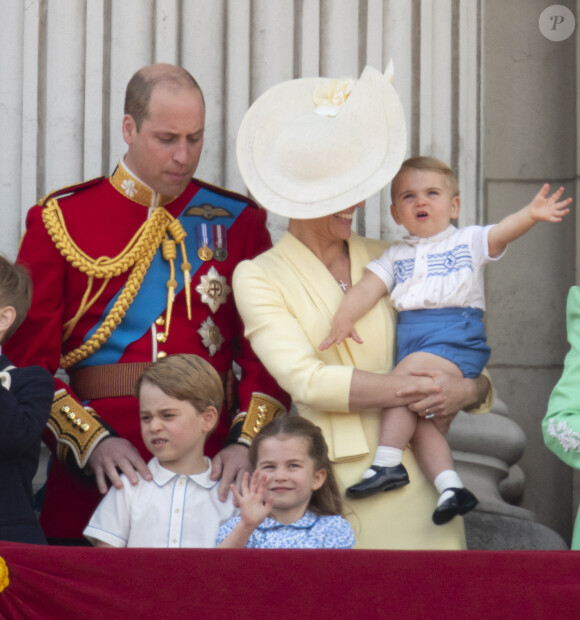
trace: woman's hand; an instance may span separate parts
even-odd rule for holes
[[[425,396],[414,387],[403,388],[397,392],[397,396],[407,398],[418,395],[417,400],[408,404],[409,409],[422,417],[427,417],[432,420],[439,430],[443,433],[447,433],[452,422],[459,410],[471,408],[483,402],[490,388],[489,380],[483,376],[473,379],[460,378],[441,370],[427,370],[411,373],[415,376],[432,377],[434,384],[440,389]]]

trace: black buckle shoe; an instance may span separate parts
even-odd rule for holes
[[[453,496],[444,501],[441,505],[437,507],[433,513],[432,518],[433,522],[437,525],[442,525],[450,521],[457,515],[464,515],[471,511],[478,503],[477,499],[467,488],[450,488],[446,490],[453,491]]]
[[[382,491],[387,491],[399,488],[409,483],[409,477],[406,468],[401,464],[391,467],[370,466],[376,472],[373,476],[347,488],[346,495],[351,498],[355,499],[367,497]]]

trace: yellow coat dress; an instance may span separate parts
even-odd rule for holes
[[[364,344],[348,340],[325,351],[319,351],[318,346],[329,331],[332,318],[343,297],[343,292],[322,262],[303,244],[287,231],[275,247],[252,260],[240,263],[234,272],[233,283],[236,302],[245,325],[246,335],[263,364],[290,395],[300,414],[322,428],[342,491],[359,480],[372,461],[379,440],[379,411],[348,412],[350,386],[354,369],[388,374],[393,365],[395,329],[395,314],[387,298],[383,298],[356,326]],[[436,491],[420,471],[411,450],[406,449],[403,460],[412,482],[405,487],[360,500],[346,501],[347,516],[357,536],[356,548],[379,549],[464,549],[465,545],[463,521],[459,516],[444,526],[435,526],[430,519],[438,498]],[[365,265],[384,251],[387,242],[362,238],[353,233],[349,242],[352,282],[356,283],[362,276]]]

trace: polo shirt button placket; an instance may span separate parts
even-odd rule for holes
[[[183,513],[185,501],[185,496],[187,488],[187,477],[183,476],[180,476],[176,482],[171,505],[170,510],[169,537],[169,547],[174,548],[179,547],[179,541],[181,540],[182,520],[181,516]]]

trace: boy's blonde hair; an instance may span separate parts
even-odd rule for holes
[[[8,340],[14,333],[24,320],[29,310],[32,299],[32,282],[29,274],[26,268],[19,264],[15,264],[0,255],[0,307],[12,306],[15,309],[16,317],[12,324],[5,334],[2,343]]]
[[[452,194],[454,197],[459,195],[458,183],[454,174],[450,167],[442,161],[432,157],[422,156],[406,159],[393,179],[391,185],[391,200],[394,204],[397,193],[397,184],[401,175],[405,172],[412,170],[432,171],[443,175],[449,184]]]
[[[199,356],[191,354],[175,354],[159,360],[147,367],[136,383],[136,395],[139,399],[139,393],[143,382],[147,382],[157,387],[168,396],[182,401],[186,401],[193,405],[197,411],[201,413],[211,406],[216,407],[219,416],[223,404],[224,391],[221,379],[214,367]]]

